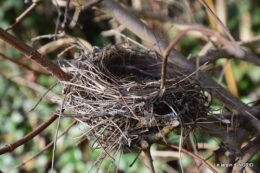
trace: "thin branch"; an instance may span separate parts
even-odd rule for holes
[[[41,75],[39,74],[50,75],[49,73],[44,70],[41,71],[39,70],[34,69],[29,66],[28,66],[24,63],[21,62],[21,59],[19,59],[8,57],[1,53],[0,52],[0,56],[4,59],[14,63],[15,64],[21,67],[26,69],[27,70],[31,71],[36,74]]]
[[[149,172],[151,173],[155,173],[155,170],[153,165],[153,161],[150,150],[151,148],[149,144],[148,148],[144,149],[143,150],[145,157],[147,166],[149,167]]]
[[[256,145],[246,154],[235,164],[239,165],[243,165],[250,162],[248,161],[251,160],[251,159],[255,154],[259,152],[260,148],[259,142],[258,145]],[[233,168],[235,169],[234,170],[233,172],[243,173],[243,171],[245,167],[243,166],[237,166]]]
[[[89,0],[91,1],[81,7],[80,8],[80,12],[85,11],[90,8],[96,5],[102,1],[103,0]]]
[[[45,57],[42,56],[38,51],[31,47],[27,45],[18,39],[1,28],[0,29],[0,37],[3,41],[7,43],[14,48],[19,51],[23,54],[28,58],[32,60],[33,60],[40,65],[45,69],[48,71],[59,80],[62,81],[69,81],[70,77],[70,76],[63,71],[56,65],[51,61]]]
[[[7,31],[11,29],[24,19],[39,3],[43,0],[34,0],[32,5],[27,9],[18,17],[16,18],[15,23],[14,23],[5,30]]]
[[[230,152],[228,158],[228,164],[231,165],[233,165],[231,166],[226,167],[225,173],[226,172],[227,173],[231,173],[233,169],[233,166],[234,165],[236,160],[235,161],[236,157],[234,154],[235,153]]]
[[[60,20],[62,13],[60,9],[60,7],[57,0],[54,0],[54,3],[56,4],[54,4],[58,13],[58,16],[55,23],[55,33],[53,34],[58,34],[58,32],[60,25]],[[54,37],[54,40],[56,40],[56,37]]]
[[[218,32],[205,28],[201,26],[197,25],[198,26],[191,26],[184,30],[180,33],[178,35],[172,42],[171,44],[170,44],[172,48],[187,32],[192,31],[196,31],[200,32],[205,35],[209,36],[214,37],[219,41],[230,54],[240,58],[240,57],[244,57],[244,51],[237,46],[232,43],[225,38],[226,37],[221,36]],[[170,54],[170,49],[169,52]]]
[[[52,142],[47,145],[40,151],[26,160],[22,162],[17,165],[6,171],[4,172],[7,173],[24,165],[31,161],[31,160],[35,158],[45,151],[49,148],[55,143],[53,142],[57,142],[54,139]],[[71,127],[75,124],[76,124],[77,121],[75,119],[63,132],[59,135],[57,139],[61,138],[64,134],[66,134]]]
[[[66,3],[65,12],[64,16],[64,20],[61,25],[62,28],[66,28],[67,26],[68,19],[69,13],[70,0],[67,0]]]
[[[181,148],[181,151],[184,153],[189,155],[195,159],[203,163],[206,167],[212,171],[212,172],[217,173],[217,171],[213,168],[203,159],[193,153],[188,151],[188,150]],[[158,144],[165,145],[171,148],[173,148],[179,150],[179,147],[171,144],[167,144],[163,142],[157,142]]]
[[[221,27],[225,34],[229,37],[231,41],[235,43],[235,41],[231,34],[230,33],[229,29],[226,27],[216,15],[210,8],[204,0],[199,0],[201,3],[206,9],[213,17]]]
[[[240,155],[245,155],[248,150],[249,150],[254,147],[254,146],[259,145],[260,141],[260,135],[258,135],[254,140],[250,141],[247,145],[240,149],[241,150],[237,152],[236,155],[238,157],[242,156]]]
[[[229,50],[223,49],[218,49],[216,50],[211,50],[205,55],[199,56],[195,58],[191,58],[190,61],[192,61],[194,64],[198,58],[199,62],[199,65],[201,65],[207,62],[213,62],[220,58],[235,59],[233,58],[248,62],[252,63],[254,65],[260,66],[260,58],[255,55],[256,54],[244,52],[244,56],[242,56],[238,57],[228,51]]]
[[[58,117],[57,113],[53,113],[50,118],[37,127],[37,128],[30,133],[25,136],[19,140],[11,144],[8,144],[4,147],[0,149],[0,155],[1,155],[8,152],[12,152],[14,150],[18,147],[24,144],[33,138],[44,130],[58,118]]]
[[[118,93],[122,99],[125,105],[135,118],[139,121],[140,121],[140,120],[136,114],[134,112],[128,105],[124,98],[120,92],[119,90]]]

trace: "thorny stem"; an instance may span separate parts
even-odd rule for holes
[[[153,164],[153,160],[151,155],[150,148],[151,148],[150,145],[145,149],[143,149],[143,150],[145,157],[147,166],[148,164],[149,172],[151,173],[155,173],[154,167]]]

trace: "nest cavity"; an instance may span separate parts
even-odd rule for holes
[[[87,54],[81,54],[78,59],[65,62],[69,72],[73,77],[70,82],[62,82],[67,94],[64,100],[65,109],[69,109],[71,113],[63,116],[71,116],[75,118],[80,122],[86,124],[89,128],[86,136],[108,152],[119,148],[125,151],[132,149],[141,149],[154,142],[161,139],[180,124],[184,125],[196,121],[196,119],[206,116],[208,111],[209,101],[204,90],[198,83],[187,76],[177,72],[172,64],[168,62],[165,86],[163,90],[160,89],[162,57],[155,52],[141,52],[134,50],[115,46],[102,49],[96,49]]]

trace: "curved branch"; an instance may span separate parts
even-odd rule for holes
[[[206,167],[210,169],[212,172],[217,173],[217,171],[209,165],[206,161],[195,154],[191,152],[188,151],[188,150],[181,148],[181,150],[184,154],[185,153],[189,155],[195,159],[201,162],[205,165],[206,165]],[[167,146],[171,148],[173,148],[179,150],[179,147],[171,144],[167,144],[163,142],[156,142],[159,144]]]

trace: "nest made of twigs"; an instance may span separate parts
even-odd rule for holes
[[[162,138],[176,127],[179,123],[183,124],[193,122],[198,118],[206,116],[208,111],[208,98],[205,94],[205,90],[195,81],[176,71],[172,64],[168,64],[167,70],[166,81],[164,90],[160,90],[161,72],[161,67],[162,57],[155,52],[141,52],[131,49],[115,46],[102,49],[94,49],[91,53],[85,54],[81,54],[79,59],[68,61],[66,63],[70,68],[69,72],[73,77],[70,82],[62,82],[67,94],[64,101],[65,109],[69,109],[72,113],[70,116],[77,118],[77,120],[87,125],[90,130],[85,134],[107,152],[117,149],[121,149],[125,151],[132,149],[143,149],[148,143],[152,143]]]

